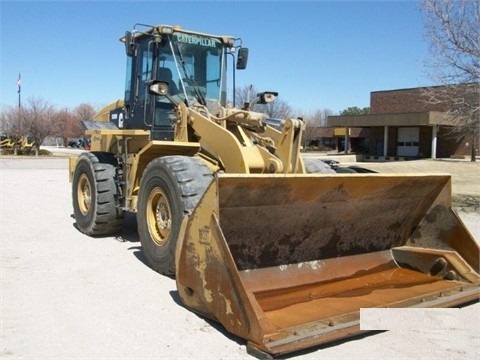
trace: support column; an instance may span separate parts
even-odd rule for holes
[[[384,126],[384,143],[383,156],[385,156],[386,158],[388,151],[388,126]]]
[[[432,133],[431,152],[431,157],[432,159],[436,159],[437,138],[438,130],[438,125],[433,125],[432,128]]]
[[[349,132],[349,128],[347,127],[345,127],[345,135],[344,139],[345,143],[344,150],[344,154],[347,155],[349,150]]]

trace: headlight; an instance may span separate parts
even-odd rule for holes
[[[257,95],[260,100],[259,103],[261,104],[265,104],[270,103],[274,101],[278,95],[278,92],[270,92],[266,91],[268,92],[264,92],[257,94]]]
[[[159,30],[160,33],[165,35],[169,35],[173,34],[173,28],[168,26],[162,26]]]
[[[149,93],[152,94],[156,95],[165,96],[168,92],[168,84],[167,82],[159,81],[157,82],[153,82],[149,87]]]

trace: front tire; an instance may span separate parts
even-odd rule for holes
[[[121,231],[123,220],[123,211],[116,206],[115,196],[117,192],[117,188],[115,182],[116,173],[114,164],[115,160],[112,154],[99,152],[95,153],[86,152],[81,154],[78,158],[73,177],[72,186],[72,194],[74,214],[78,228],[83,233],[90,236],[111,235]]]
[[[183,218],[191,213],[198,203],[212,179],[213,175],[209,168],[199,159],[183,156],[166,156],[154,160],[149,163],[144,172],[141,180],[138,201],[138,211],[137,215],[138,231],[144,254],[149,265],[158,272],[164,275],[175,276],[175,254],[180,228]]]

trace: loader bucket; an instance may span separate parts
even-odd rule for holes
[[[183,222],[182,235],[177,244],[176,277],[178,292],[185,306],[219,322],[230,332],[247,340],[247,350],[254,354],[279,355],[355,335],[360,332],[360,309],[375,307],[452,307],[480,298],[479,246],[451,208],[451,181],[449,175],[387,175],[383,174],[287,175],[221,175],[216,177],[191,215]]]

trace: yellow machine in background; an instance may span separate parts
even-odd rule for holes
[[[124,211],[136,213],[142,249],[150,266],[162,274],[176,277],[178,292],[185,306],[219,322],[230,332],[247,340],[249,352],[258,355],[279,355],[359,334],[359,312],[361,307],[445,307],[456,306],[479,298],[479,247],[451,208],[451,181],[448,175],[427,175],[338,174],[323,163],[302,159],[300,151],[305,123],[298,119],[274,119],[251,110],[253,104],[269,104],[278,94],[265,92],[237,108],[227,103],[227,64],[237,52],[236,69],[246,68],[248,49],[237,46],[234,37],[205,34],[169,26],[159,25],[128,32],[121,40],[125,43],[128,62],[125,97],[102,110],[94,121],[85,122],[92,150],[70,160],[74,214],[79,230],[91,236],[109,235],[121,231]]]
[[[2,148],[13,149],[15,142],[9,137],[5,136],[1,136],[0,141],[0,148]]]
[[[26,136],[24,136],[19,140],[20,148],[25,149],[32,149],[35,143],[30,137]]]
[[[19,149],[28,149],[26,150],[32,149],[33,146],[35,142],[29,137],[27,136],[23,136],[16,142],[11,138],[6,136],[2,136],[0,139],[0,148],[13,149],[16,144]]]

